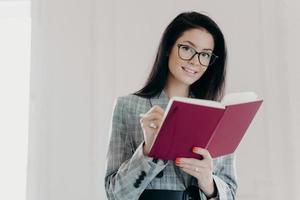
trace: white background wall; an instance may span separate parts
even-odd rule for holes
[[[0,159],[0,199],[25,199],[26,187],[26,179],[28,128],[29,83],[30,53],[30,40],[31,36],[30,31],[30,1],[8,1],[0,0]]]
[[[160,37],[167,24],[180,12],[190,10],[203,11],[214,19],[220,26],[227,40],[229,55],[227,92],[255,90],[264,100],[264,104],[248,131],[237,152],[237,158],[239,186],[237,199],[245,200],[256,199],[260,200],[271,199],[300,199],[299,171],[300,165],[298,157],[299,135],[299,94],[297,86],[300,73],[298,55],[299,15],[297,11],[300,7],[299,2],[286,0],[244,1],[233,0],[223,1],[177,1],[172,0],[160,1],[143,1],[133,0],[129,1],[59,0],[33,0],[32,20],[32,52],[30,128],[27,200],[40,199],[73,199],[104,199],[104,166],[112,107],[115,97],[133,92],[140,88],[147,76],[154,58]]]

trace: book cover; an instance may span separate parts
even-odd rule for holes
[[[158,135],[150,150],[149,156],[166,160],[174,160],[178,157],[197,158],[201,158],[201,156],[192,152],[192,147],[201,147],[207,149],[213,158],[229,154],[234,152],[242,139],[263,101],[253,97],[249,99],[240,97],[240,101],[238,93],[233,95],[228,95],[225,102],[221,103],[212,101],[178,97],[174,97],[169,101],[161,127],[158,131]]]

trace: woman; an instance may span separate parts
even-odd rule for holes
[[[225,81],[226,53],[226,47],[223,35],[216,23],[207,16],[196,12],[186,12],[178,15],[167,27],[162,37],[151,73],[144,87],[136,93],[117,98],[114,108],[107,161],[105,183],[106,192],[109,200],[159,199],[211,199],[230,200],[235,198],[237,188],[235,162],[233,154],[212,159],[208,151],[199,147],[194,147],[193,152],[203,156],[202,160],[187,158],[177,158],[175,162],[156,159],[148,157],[150,148],[156,137],[167,104],[170,98],[175,96],[199,98],[220,101],[223,97]]]

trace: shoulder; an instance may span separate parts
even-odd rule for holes
[[[129,95],[118,96],[115,100],[115,106],[117,107],[121,107],[126,110],[129,111],[139,110],[143,111],[146,108],[148,108],[149,100],[148,98],[142,97],[132,94],[127,94]]]
[[[139,127],[139,124],[140,114],[145,113],[150,109],[150,106],[149,99],[142,97],[136,96],[138,95],[128,94],[130,95],[119,96],[115,99],[113,115],[114,115],[114,119],[117,119],[127,124],[127,127],[131,127],[135,130],[138,125]]]

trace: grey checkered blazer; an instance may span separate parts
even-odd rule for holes
[[[143,154],[143,133],[139,122],[140,118],[138,114],[147,112],[153,105],[158,105],[165,109],[168,103],[169,99],[163,89],[160,95],[149,99],[133,95],[122,96],[117,98],[114,105],[110,130],[110,139],[107,154],[105,185],[106,193],[109,200],[137,200],[143,191],[146,189],[185,190],[188,185],[197,185],[197,179],[179,169],[172,161],[165,161],[149,158]],[[237,187],[235,161],[234,154],[213,159],[214,168],[213,173],[213,177],[217,187],[218,195],[216,199],[225,200],[234,200]],[[200,196],[202,200],[207,199],[203,192],[199,190]]]

